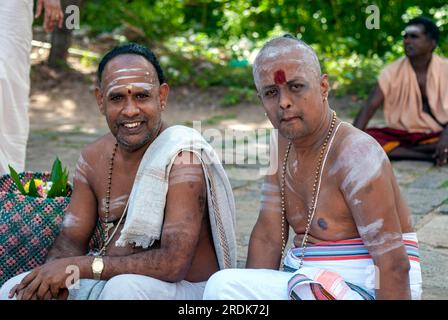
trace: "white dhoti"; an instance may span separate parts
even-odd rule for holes
[[[9,173],[8,163],[18,172],[24,170],[27,140],[29,131],[29,120],[28,113],[30,82],[29,78],[33,15],[33,0],[2,0],[0,7],[0,121],[0,175]]]
[[[375,289],[379,289],[378,276],[373,261],[361,239],[354,239],[332,242],[324,242],[309,246],[306,250],[302,268],[298,269],[301,253],[301,248],[291,248],[284,259],[285,271],[262,269],[228,269],[217,272],[209,279],[204,294],[204,300],[285,300],[289,299],[320,300],[338,299],[343,300],[354,300],[375,299]],[[408,256],[411,267],[409,272],[411,299],[421,299],[422,289],[422,279],[419,258],[417,237],[415,233],[403,234],[403,240]]]
[[[113,277],[107,281],[103,280],[81,279],[78,284],[78,287],[74,286],[69,289],[69,300],[201,300],[206,282],[200,282],[194,283],[186,281],[182,281],[174,283],[165,282],[151,277],[133,274],[125,274]],[[0,290],[0,300],[9,300],[8,297],[10,291],[15,285],[19,284],[22,280],[29,272],[25,272],[7,281]],[[14,296],[11,300],[15,300]]]

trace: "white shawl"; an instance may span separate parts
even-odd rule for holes
[[[164,215],[169,176],[171,168],[176,156],[182,151],[188,151],[193,153],[201,160],[207,185],[207,198],[209,215],[215,250],[217,256],[220,269],[236,267],[235,207],[232,189],[228,179],[217,155],[213,149],[196,130],[183,126],[173,126],[166,129],[154,140],[145,153],[138,169],[129,199],[127,217],[119,238],[116,242],[116,246],[124,246],[130,244],[147,248],[160,239]]]

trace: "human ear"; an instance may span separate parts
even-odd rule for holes
[[[330,91],[330,87],[327,74],[323,74],[321,77],[320,83],[320,87],[321,91],[322,99],[324,101],[328,99],[329,91]]]
[[[96,87],[95,92],[96,99],[99,109],[100,113],[104,115],[105,115],[105,111],[104,102],[103,96],[100,88],[98,87]]]
[[[160,105],[162,111],[164,110],[166,106],[169,93],[170,89],[168,84],[166,83],[162,83],[164,84],[161,84],[159,89]]]

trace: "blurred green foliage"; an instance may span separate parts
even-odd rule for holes
[[[88,29],[91,36],[121,31],[119,41],[130,40],[148,45],[157,53],[171,84],[194,85],[202,88],[217,85],[230,87],[222,104],[234,104],[240,101],[253,99],[253,84],[250,63],[264,42],[274,36],[290,33],[312,45],[322,62],[322,69],[330,75],[335,95],[355,94],[364,99],[375,83],[378,73],[384,65],[403,55],[402,34],[404,23],[421,14],[431,17],[439,27],[441,35],[438,53],[446,56],[448,52],[448,5],[445,0],[428,0],[424,1],[396,0],[236,0],[229,1],[219,0],[107,0],[88,0],[81,11],[83,27]],[[366,8],[374,3],[380,10],[380,28],[368,30],[366,20],[370,13],[366,13]]]

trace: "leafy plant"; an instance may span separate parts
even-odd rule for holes
[[[28,181],[23,186],[18,174],[15,169],[9,166],[10,174],[11,178],[17,187],[21,194],[25,195],[25,196],[49,198],[62,197],[67,196],[68,190],[68,184],[69,172],[67,168],[62,169],[62,162],[57,157],[53,163],[49,181],[43,181],[39,179],[32,179]]]

